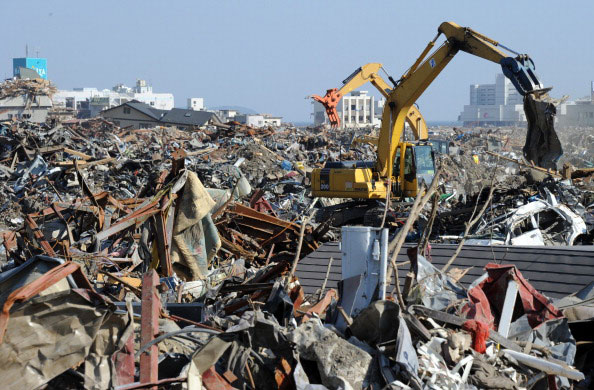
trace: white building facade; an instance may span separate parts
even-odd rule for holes
[[[519,94],[511,82],[502,74],[497,74],[495,84],[476,84],[470,86],[469,95],[470,104],[465,106],[458,120],[463,122],[465,126],[475,126],[492,125],[496,126],[507,125],[522,125],[526,123],[526,119],[523,108],[523,96]]]
[[[187,108],[196,111],[204,110],[205,109],[204,102],[204,98],[188,98],[187,101]]]
[[[594,81],[591,81],[590,86],[590,97],[568,102],[561,105],[557,109],[557,119],[559,127],[560,126],[594,127]]]
[[[55,106],[74,109],[87,112],[87,115],[92,117],[97,115],[101,111],[110,108],[118,106],[129,101],[136,100],[149,105],[157,109],[170,110],[174,107],[174,96],[170,93],[154,93],[151,86],[144,80],[137,80],[135,88],[131,88],[121,84],[114,86],[111,90],[107,89],[99,90],[96,88],[75,88],[72,90],[60,90],[53,95],[53,102]]]

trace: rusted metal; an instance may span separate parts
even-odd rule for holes
[[[298,281],[294,281],[290,284],[295,286],[291,288],[289,292],[289,296],[293,302],[294,314],[298,313],[297,312],[300,308],[305,299],[303,290],[300,284],[298,284]]]
[[[234,390],[235,388],[228,383],[225,378],[218,374],[214,368],[214,366],[212,366],[202,374],[202,385],[208,390]]]
[[[250,199],[250,207],[260,212],[264,213],[268,212],[276,217],[277,216],[269,202],[263,197],[265,193],[260,187],[254,193]]]
[[[265,265],[266,266],[268,265],[274,252],[275,245],[273,242],[270,249],[266,260]]]
[[[169,171],[165,171],[165,170],[161,172],[159,178],[158,178],[156,183],[155,190],[158,191],[162,188],[168,175],[169,175]]]
[[[178,175],[181,170],[185,168],[185,159],[187,156],[187,154],[184,149],[180,148],[174,150],[171,154],[172,158],[172,168],[171,173],[172,177],[174,177]]]
[[[3,245],[7,254],[13,249],[17,248],[16,232],[10,231],[3,231],[2,234]]]
[[[107,229],[97,233],[96,238],[98,242],[99,242],[110,236],[133,226],[138,225],[142,223],[152,216],[156,214],[160,211],[156,206],[158,201],[150,202],[150,207],[143,207],[142,211],[139,210],[133,213],[133,215],[128,215],[120,220],[118,221]]]
[[[299,225],[278,218],[265,213],[259,212],[249,207],[242,205],[238,203],[232,203],[228,208],[228,212],[247,218],[250,218],[257,221],[262,221],[275,226],[285,228],[292,228],[296,232],[297,232]]]
[[[236,375],[230,370],[227,370],[222,376],[231,384],[237,380],[238,379]]]
[[[53,268],[32,282],[21,287],[15,290],[9,295],[4,304],[0,316],[0,343],[1,345],[8,324],[10,309],[16,302],[23,302],[37,295],[42,291],[52,286],[67,276],[72,274],[74,280],[79,288],[84,288],[92,290],[92,286],[80,268],[79,264],[71,262],[66,262]]]
[[[179,382],[184,382],[188,379],[186,375],[174,378],[166,378],[146,383],[137,382],[125,385],[115,387],[115,390],[128,390],[137,389],[152,388],[157,389],[160,385],[164,385]],[[166,385],[161,388],[168,388]]]
[[[254,301],[268,294],[269,292],[268,290],[264,291],[260,290],[252,294],[248,299],[244,299],[240,301],[231,304],[225,307],[224,310],[226,315],[232,314],[234,312],[248,305],[250,301]]]
[[[69,225],[67,220],[64,217],[60,211],[55,204],[52,204],[51,208],[53,209],[55,213],[58,217],[64,224],[67,230],[69,242],[70,244],[74,243],[74,239]]]
[[[159,331],[158,320],[161,309],[160,298],[157,288],[159,284],[159,278],[155,270],[152,269],[143,276],[141,314],[141,345],[149,344],[158,335]],[[145,352],[140,355],[140,383],[151,384],[158,380],[158,347],[156,344],[149,347]],[[151,389],[158,390],[156,385],[147,387]]]
[[[246,361],[245,367],[251,387],[254,389],[256,389],[256,387],[251,370],[248,363],[250,361]]]
[[[122,350],[116,353],[114,361],[117,380],[117,385],[125,385],[130,384],[134,382],[135,370],[134,345],[134,334],[131,334],[128,339]]]
[[[101,205],[90,189],[84,178],[81,171],[80,172],[78,160],[74,160],[74,166],[77,174],[77,178],[82,189],[84,194],[90,199],[92,203],[99,210],[97,215],[99,226],[99,230],[102,230],[105,218],[105,214],[104,205]]]
[[[284,357],[280,357],[280,360],[278,364],[275,368],[274,374],[276,383],[279,390],[290,390],[294,388],[293,382],[292,378],[293,368],[289,363]]]
[[[168,196],[164,196],[161,200],[161,206],[159,212],[155,217],[157,248],[159,256],[161,273],[166,276],[172,276],[173,274],[172,264],[170,254],[170,242],[167,230],[167,209],[169,202]]]
[[[39,227],[31,217],[28,214],[25,219],[27,224],[31,229],[35,238],[36,238],[46,253],[50,256],[55,257],[56,253],[55,252],[46,239],[43,234]]]
[[[332,302],[333,299],[336,300],[338,299],[338,295],[334,289],[330,289],[326,294],[323,299],[318,302],[313,306],[307,310],[302,319],[302,322],[305,322],[312,318],[314,313],[318,315],[318,316],[326,311],[328,307]]]

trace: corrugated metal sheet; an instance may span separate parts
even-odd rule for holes
[[[502,264],[515,264],[525,277],[537,289],[550,298],[559,298],[580,290],[594,280],[594,246],[556,247],[481,246],[465,246],[451,267],[464,269],[472,267],[460,281],[466,287],[474,280],[482,274],[484,266],[490,262]],[[308,255],[299,262],[296,273],[306,293],[311,294],[321,287],[325,276],[330,256],[334,259],[331,268],[326,288],[337,288],[337,284],[341,279],[341,255],[339,243],[326,243],[316,251]],[[456,245],[437,244],[432,246],[431,256],[430,260],[437,268],[441,268],[455,251]],[[399,263],[408,260],[406,252],[410,245],[403,247],[398,258]],[[409,266],[399,269],[399,278],[402,286]]]

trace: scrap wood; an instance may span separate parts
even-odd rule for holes
[[[38,241],[42,247],[45,252],[50,256],[55,257],[56,253],[50,245],[37,224],[35,222],[28,214],[25,220],[27,224],[32,231],[34,236]]]
[[[67,168],[75,168],[75,165],[77,165],[81,168],[85,168],[97,165],[102,165],[114,163],[116,160],[116,158],[111,157],[92,161],[78,160],[72,160],[57,162],[54,164],[57,166]]]
[[[107,276],[113,279],[122,284],[131,290],[135,293],[140,296],[141,294],[141,289],[138,287],[141,286],[141,281],[136,278],[125,277],[121,277],[109,272],[102,270],[98,270],[99,273]],[[97,277],[97,281],[100,282],[104,281],[104,278]]]
[[[514,163],[523,167],[532,169],[537,171],[542,172],[557,178],[561,178],[562,176],[558,171],[554,171],[550,169],[547,169],[534,165],[534,163],[530,164],[521,161],[506,157],[502,155],[495,153],[491,151],[485,151],[486,154],[490,155],[503,160]]]

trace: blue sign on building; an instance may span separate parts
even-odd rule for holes
[[[47,59],[43,58],[13,58],[13,76],[20,76],[20,67],[32,69],[36,71],[42,79],[47,79]]]

